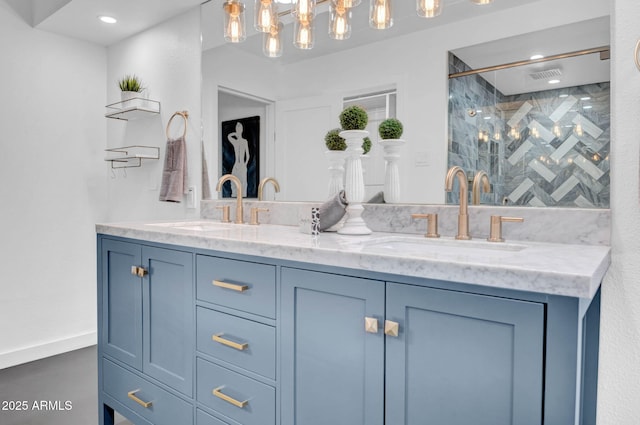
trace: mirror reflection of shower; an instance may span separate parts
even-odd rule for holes
[[[542,206],[601,208],[609,208],[610,89],[609,76],[608,46],[600,46],[545,58],[530,59],[475,70],[454,54],[450,52],[448,166],[460,165],[471,178],[479,171],[486,171],[491,182],[491,192],[481,194],[481,203],[491,205]],[[458,192],[453,190],[447,197],[447,203],[458,203]],[[587,75],[586,70],[594,71],[594,75]]]

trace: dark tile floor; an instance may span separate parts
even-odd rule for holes
[[[92,425],[98,423],[97,391],[97,361],[96,346],[86,348],[1,370],[0,371],[0,425]],[[118,415],[115,422],[120,425],[130,425],[130,423]],[[20,407],[25,407],[25,410],[16,410]]]

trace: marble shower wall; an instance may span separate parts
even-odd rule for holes
[[[450,79],[449,124],[449,165],[460,165],[472,179],[477,170],[487,170],[492,184],[492,193],[482,195],[482,203],[498,205],[515,205],[602,208],[609,208],[610,86],[608,82],[508,96],[503,95],[486,79],[478,75]],[[450,54],[450,73],[469,69],[464,63]],[[450,193],[447,202],[458,203],[457,193]]]

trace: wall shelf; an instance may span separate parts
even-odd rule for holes
[[[143,160],[158,160],[160,148],[150,146],[135,145],[131,146],[105,149],[107,153],[106,161],[110,162],[113,169],[124,168],[141,167]]]
[[[154,100],[141,98],[133,98],[128,100],[114,103],[107,105],[105,116],[106,118],[117,119],[126,121],[147,118],[160,113],[160,102]]]

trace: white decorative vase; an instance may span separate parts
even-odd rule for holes
[[[398,203],[400,199],[400,180],[399,175],[398,160],[400,157],[400,151],[405,142],[403,139],[384,139],[379,142],[383,147],[385,163],[384,199],[386,203]]]
[[[340,137],[345,139],[347,146],[346,152],[347,156],[345,170],[345,193],[348,204],[347,211],[347,218],[342,228],[338,230],[338,234],[357,235],[367,235],[372,233],[364,221],[361,216],[364,209],[362,205],[365,194],[364,180],[361,160],[361,156],[363,152],[362,145],[363,138],[368,136],[368,131],[364,130],[345,130],[339,133]]]
[[[329,170],[330,178],[328,190],[328,197],[331,198],[344,189],[344,180],[346,151],[332,150],[327,150],[325,153],[329,163]]]

